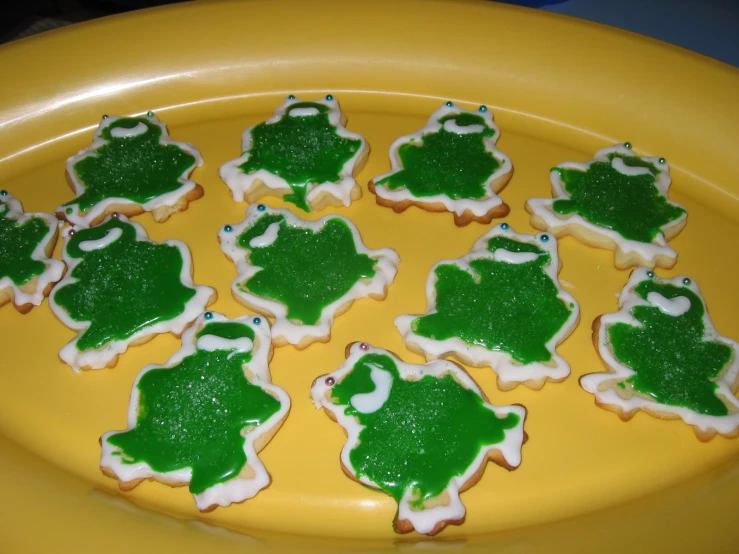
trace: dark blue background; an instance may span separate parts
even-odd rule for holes
[[[550,11],[574,16],[618,27],[663,40],[712,57],[739,67],[739,0],[503,0],[507,3],[540,7]]]

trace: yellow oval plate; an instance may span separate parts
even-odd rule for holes
[[[187,490],[146,482],[130,494],[119,495],[115,481],[100,474],[98,437],[105,431],[124,428],[131,383],[145,363],[163,363],[178,347],[178,340],[164,335],[123,355],[117,368],[76,375],[58,360],[57,352],[74,334],[54,319],[46,303],[23,317],[7,305],[0,313],[0,480],[3,497],[0,537],[3,552],[121,551],[238,552],[282,548],[376,550],[426,548],[419,535],[397,536],[392,533],[393,499],[348,480],[338,467],[343,431],[310,404],[309,387],[314,377],[340,366],[346,343],[360,339],[393,350],[412,362],[420,359],[406,350],[392,323],[398,314],[424,312],[424,279],[435,260],[462,256],[489,226],[454,227],[450,214],[428,214],[414,208],[401,215],[376,205],[365,183],[389,169],[388,148],[393,138],[416,130],[443,100],[491,107],[503,134],[498,146],[513,159],[516,174],[501,195],[513,210],[507,220],[519,232],[532,232],[523,204],[529,197],[549,196],[548,168],[566,160],[588,160],[599,147],[629,140],[638,152],[667,157],[673,174],[672,198],[689,208],[689,225],[671,244],[680,252],[677,267],[660,275],[688,274],[702,286],[714,322],[721,333],[738,339],[739,177],[739,71],[717,62],[631,34],[544,13],[481,2],[371,0],[361,2],[284,0],[244,2],[201,2],[110,18],[20,41],[0,48],[0,182],[31,211],[49,211],[73,196],[65,181],[65,158],[88,145],[101,114],[133,114],[154,110],[167,123],[174,139],[194,142],[207,162],[194,175],[207,195],[161,226],[138,216],[153,239],[179,238],[191,245],[196,283],[216,286],[220,297],[213,309],[234,317],[245,312],[228,293],[235,269],[217,247],[216,232],[221,225],[242,220],[245,207],[234,202],[218,176],[219,165],[239,155],[241,130],[269,116],[288,93],[310,99],[332,92],[348,115],[348,127],[366,136],[373,150],[359,180],[365,189],[364,199],[339,212],[356,222],[369,248],[394,246],[402,257],[399,275],[385,302],[362,300],[336,321],[331,342],[306,349],[278,348],[272,363],[273,378],[294,399],[290,418],[261,455],[274,483],[251,501],[199,515]],[[687,424],[637,415],[629,424],[594,406],[592,397],[578,387],[578,376],[603,369],[590,342],[590,322],[600,314],[612,311],[629,273],[614,270],[612,252],[589,248],[569,238],[561,240],[562,278],[581,304],[582,323],[559,350],[574,368],[571,378],[538,391],[498,392],[490,369],[470,370],[494,404],[523,403],[529,410],[522,467],[510,473],[491,464],[480,483],[462,496],[469,516],[463,526],[446,529],[431,547],[506,552],[728,551],[735,544],[733,520],[739,506],[739,439],[698,443]]]

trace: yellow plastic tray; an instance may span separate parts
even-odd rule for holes
[[[586,160],[600,147],[629,139],[639,152],[668,157],[674,180],[672,197],[689,208],[689,224],[672,244],[680,254],[676,269],[659,275],[690,274],[702,286],[715,324],[721,333],[739,339],[737,276],[739,268],[739,102],[739,71],[703,57],[638,36],[550,14],[481,2],[371,0],[362,2],[281,0],[245,2],[201,2],[104,19],[0,47],[0,183],[33,211],[49,211],[72,196],[64,176],[64,159],[88,144],[101,115],[155,112],[168,123],[173,138],[194,142],[207,163],[193,174],[207,195],[163,225],[138,217],[154,239],[179,238],[191,245],[197,283],[218,287],[219,301],[213,308],[233,317],[244,312],[228,292],[236,270],[217,247],[216,232],[221,225],[242,220],[245,207],[232,201],[217,172],[220,163],[238,156],[242,129],[267,117],[288,93],[310,98],[333,92],[349,117],[349,128],[365,135],[373,149],[360,183],[389,169],[387,150],[394,137],[416,130],[443,100],[491,106],[503,134],[498,146],[512,158],[516,173],[502,195],[513,211],[507,220],[517,231],[532,232],[523,205],[527,198],[549,195],[548,168],[564,160]],[[286,424],[261,454],[274,483],[252,500],[201,516],[187,491],[147,482],[130,494],[119,495],[116,482],[100,474],[98,437],[105,431],[124,428],[131,382],[147,362],[163,363],[178,347],[178,340],[164,335],[123,355],[117,368],[76,375],[58,360],[57,352],[74,334],[54,319],[46,303],[23,317],[7,306],[0,311],[0,488],[0,550],[7,553],[80,551],[257,552],[275,547],[347,551],[440,548],[506,552],[735,552],[735,516],[739,507],[739,439],[699,443],[685,424],[638,415],[629,424],[594,406],[592,397],[578,387],[577,377],[602,368],[590,343],[590,324],[597,315],[612,310],[629,273],[613,269],[612,252],[591,249],[569,238],[561,241],[562,276],[581,305],[582,323],[560,349],[574,371],[563,384],[547,384],[542,391],[498,392],[490,369],[470,371],[495,404],[520,402],[529,409],[522,467],[511,473],[490,464],[481,482],[462,496],[469,515],[464,526],[448,528],[429,546],[417,535],[397,536],[390,529],[395,506],[391,498],[348,480],[338,468],[343,431],[310,404],[308,390],[313,377],[339,367],[346,343],[359,339],[391,349],[412,362],[420,359],[406,350],[392,323],[400,313],[421,313],[425,307],[423,283],[434,261],[464,254],[488,226],[454,227],[451,216],[412,209],[401,215],[377,206],[367,191],[361,201],[339,212],[355,221],[370,248],[393,246],[402,257],[399,275],[385,302],[361,301],[336,321],[331,342],[300,351],[278,348],[272,364],[273,380],[289,392],[294,404]]]

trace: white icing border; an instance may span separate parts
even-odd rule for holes
[[[529,199],[525,204],[531,213],[542,218],[550,232],[569,234],[564,227],[574,224],[607,238],[614,242],[618,250],[626,254],[636,254],[648,265],[654,266],[657,256],[663,256],[675,261],[678,253],[668,245],[663,234],[666,229],[682,225],[687,217],[687,208],[669,199],[668,192],[671,182],[668,163],[659,164],[659,157],[638,156],[623,144],[618,144],[598,150],[592,160],[583,163],[575,162],[563,162],[549,172],[553,195],[552,199],[542,198]],[[591,223],[577,213],[560,215],[553,211],[553,204],[558,199],[570,199],[557,168],[579,170],[585,172],[594,162],[608,162],[608,154],[617,153],[639,158],[654,165],[660,171],[655,178],[655,186],[671,206],[682,208],[686,210],[680,218],[660,227],[661,231],[650,244],[624,238],[620,233]],[[624,174],[630,174],[613,165],[611,167]]]
[[[102,137],[102,131],[120,119],[133,119],[146,120],[160,127],[162,132],[159,141],[159,145],[174,145],[191,155],[195,158],[195,163],[182,173],[178,180],[182,185],[177,189],[156,197],[143,204],[122,197],[108,197],[94,205],[86,212],[80,211],[78,204],[62,205],[56,208],[56,212],[63,215],[64,219],[75,225],[84,226],[90,226],[91,222],[106,212],[111,205],[130,206],[139,206],[146,212],[151,212],[163,206],[173,206],[183,197],[196,187],[196,183],[188,178],[194,169],[203,165],[203,160],[199,151],[190,143],[176,141],[170,138],[165,124],[155,116],[141,115],[143,116],[112,116],[102,119],[94,135],[92,144],[67,160],[67,174],[74,187],[76,197],[82,196],[87,187],[78,179],[74,166],[80,161],[88,157],[97,155],[97,150],[110,142]],[[66,210],[71,208],[73,213],[67,214]]]
[[[268,322],[262,317],[260,325],[254,325],[254,316],[245,316],[230,320],[220,313],[210,312],[214,316],[207,321],[202,313],[195,322],[183,335],[181,348],[163,365],[150,364],[141,370],[132,387],[127,418],[127,430],[106,432],[101,439],[102,449],[100,467],[109,470],[123,483],[152,478],[168,483],[190,483],[193,469],[187,468],[165,473],[156,472],[146,462],[122,463],[121,449],[108,443],[108,437],[133,429],[137,423],[140,395],[138,384],[144,375],[151,370],[175,368],[184,358],[196,352],[196,335],[206,324],[214,322],[233,322],[247,324],[255,333],[255,348],[252,358],[245,367],[245,379],[274,396],[280,402],[281,408],[264,423],[246,434],[244,448],[248,466],[256,472],[252,478],[235,477],[226,482],[217,484],[194,496],[198,509],[204,511],[216,505],[224,507],[251,498],[270,484],[270,476],[257,454],[254,443],[259,437],[270,432],[284,420],[290,410],[290,398],[283,389],[271,383],[268,365],[271,348],[271,335]]]
[[[423,365],[405,363],[389,351],[369,346],[367,350],[362,350],[359,343],[354,343],[346,360],[340,368],[331,373],[317,377],[311,388],[311,395],[316,408],[323,408],[332,413],[347,433],[347,440],[341,451],[341,464],[350,471],[355,479],[368,486],[379,489],[378,485],[365,476],[358,477],[350,461],[350,452],[358,445],[360,432],[364,429],[355,416],[346,415],[347,406],[334,405],[325,395],[330,388],[325,382],[326,377],[332,377],[336,384],[351,371],[360,358],[367,354],[381,354],[389,356],[395,361],[402,379],[419,378],[428,375],[436,377],[449,373],[466,388],[482,396],[481,390],[470,376],[452,361],[436,360]],[[513,428],[504,431],[504,438],[502,442],[483,448],[464,474],[453,478],[445,492],[449,494],[450,504],[443,506],[438,506],[420,511],[412,509],[410,503],[412,491],[408,491],[399,504],[397,516],[399,520],[409,520],[418,533],[430,533],[442,521],[461,520],[465,515],[465,508],[459,496],[459,490],[480,468],[487,460],[488,455],[494,450],[499,450],[508,465],[513,468],[518,467],[521,462],[521,450],[524,439],[524,423],[526,416],[526,409],[521,405],[496,406],[484,401],[484,406],[499,416],[505,416],[511,412],[519,416],[521,422]]]
[[[46,213],[27,213],[23,211],[22,204],[8,192],[6,196],[0,196],[0,204],[7,206],[6,217],[15,220],[21,225],[32,218],[38,218],[44,221],[48,230],[46,234],[32,252],[32,259],[42,262],[46,268],[42,273],[35,277],[36,285],[33,292],[25,292],[11,280],[10,276],[0,277],[0,293],[10,289],[10,299],[17,308],[27,304],[38,306],[43,302],[45,289],[51,284],[60,280],[64,273],[66,265],[60,260],[47,257],[45,251],[57,233],[60,223],[54,215]]]
[[[682,281],[686,276],[679,276],[669,279],[647,277],[648,268],[637,268],[632,273],[619,298],[619,311],[601,316],[600,328],[598,334],[598,353],[610,371],[589,374],[579,378],[582,388],[596,397],[599,403],[620,407],[626,415],[638,410],[644,409],[673,415],[704,432],[713,431],[725,435],[735,432],[739,426],[739,400],[730,389],[739,371],[739,343],[718,333],[709,317],[705,301],[697,284],[693,279],[687,287]],[[717,393],[737,412],[723,416],[714,416],[699,414],[687,408],[662,404],[636,392],[627,400],[618,395],[614,389],[616,382],[622,382],[635,374],[633,370],[618,361],[609,349],[606,331],[609,326],[615,323],[624,323],[638,327],[642,326],[632,315],[633,307],[652,305],[633,291],[644,280],[650,280],[683,288],[688,288],[698,296],[703,303],[704,311],[705,339],[722,342],[731,347],[734,352],[733,358],[723,375],[717,382],[719,386]],[[608,382],[612,383],[604,390],[600,389]]]
[[[148,336],[170,332],[178,336],[206,308],[216,291],[210,287],[195,285],[192,279],[192,260],[190,252],[186,244],[177,240],[168,240],[158,243],[151,241],[142,226],[119,214],[119,220],[133,226],[138,240],[178,247],[183,261],[180,279],[184,286],[195,290],[195,294],[187,303],[182,313],[172,320],[162,321],[142,329],[127,339],[109,342],[102,348],[82,352],[77,349],[76,345],[83,332],[90,326],[90,321],[76,321],[69,316],[66,310],[55,302],[55,293],[67,285],[78,282],[72,275],[75,268],[84,258],[72,258],[67,255],[69,233],[74,227],[65,228],[62,232],[65,243],[63,250],[63,257],[68,267],[68,271],[64,278],[54,289],[49,299],[49,304],[53,312],[64,325],[80,333],[60,350],[59,357],[77,373],[83,368],[96,369],[106,368],[107,364],[126,351],[131,343]],[[105,218],[102,223],[108,222],[112,215]]]
[[[358,186],[353,174],[356,164],[367,152],[369,147],[364,137],[347,129],[342,122],[343,116],[335,95],[331,101],[324,98],[317,100],[302,100],[296,97],[292,99],[288,98],[275,110],[274,115],[265,121],[246,129],[242,136],[242,156],[221,165],[220,176],[232,192],[233,199],[237,202],[243,202],[245,195],[258,179],[269,189],[281,192],[283,196],[293,192],[288,181],[264,169],[245,174],[239,167],[249,159],[252,142],[252,130],[260,124],[274,124],[286,116],[291,105],[307,102],[327,106],[329,122],[336,127],[337,134],[343,138],[362,141],[359,149],[344,165],[340,173],[340,180],[336,182],[326,182],[308,186],[306,201],[309,204],[322,194],[327,194],[341,202],[347,208],[352,202],[351,191]]]
[[[264,204],[253,204],[248,207],[246,220],[231,226],[233,231],[227,232],[221,227],[218,235],[222,251],[235,263],[238,275],[232,284],[231,291],[238,297],[265,315],[275,318],[273,326],[273,338],[281,338],[294,345],[300,344],[302,340],[308,337],[318,339],[330,336],[330,332],[337,310],[349,302],[373,295],[382,295],[387,287],[394,281],[400,260],[396,251],[389,248],[371,250],[365,246],[355,225],[348,219],[338,215],[327,215],[316,221],[302,220],[288,210],[275,208],[265,207],[265,211],[259,211],[257,207]],[[359,280],[347,293],[323,309],[320,319],[314,326],[291,322],[287,318],[287,307],[283,303],[265,298],[240,290],[237,285],[244,283],[263,268],[249,264],[249,255],[252,249],[245,249],[238,245],[238,237],[257,220],[267,214],[283,215],[287,225],[317,232],[331,219],[339,219],[348,226],[352,234],[357,253],[366,255],[375,260],[375,275],[370,279]]]
[[[429,204],[440,203],[449,211],[461,217],[466,210],[478,217],[482,217],[496,207],[503,204],[503,199],[492,189],[492,183],[507,174],[512,172],[513,168],[510,158],[495,147],[500,135],[499,129],[493,120],[492,110],[488,109],[484,112],[476,110],[469,110],[456,105],[448,106],[444,103],[440,108],[433,112],[423,128],[411,134],[400,137],[391,144],[389,154],[391,162],[391,171],[373,178],[372,181],[375,185],[375,194],[379,197],[392,202],[397,203],[410,200],[416,203]],[[485,148],[500,164],[499,168],[490,176],[483,185],[487,192],[482,198],[477,200],[467,199],[454,199],[442,194],[425,197],[417,197],[404,187],[392,190],[385,186],[376,183],[405,168],[398,154],[400,147],[406,144],[417,146],[422,146],[424,136],[437,133],[445,125],[438,123],[440,119],[448,115],[453,115],[467,113],[482,117],[489,128],[495,131],[494,136],[484,139]]]
[[[509,225],[506,230],[503,223],[495,226],[477,241],[469,254],[457,259],[437,262],[430,271],[426,284],[427,310],[425,314],[399,316],[394,322],[407,345],[420,349],[425,353],[427,360],[449,355],[456,357],[463,356],[475,367],[490,366],[498,376],[499,385],[508,386],[541,379],[562,380],[570,374],[569,364],[556,352],[556,348],[572,331],[579,321],[579,305],[575,298],[562,287],[558,279],[558,274],[561,264],[558,254],[556,237],[548,233],[533,235],[515,233]],[[435,340],[420,336],[412,331],[411,322],[422,315],[436,313],[436,268],[442,265],[454,265],[474,276],[474,271],[470,266],[470,261],[478,259],[487,259],[507,262],[505,258],[487,250],[487,241],[496,236],[503,236],[523,242],[533,243],[548,252],[551,257],[551,263],[543,268],[558,290],[558,297],[565,303],[575,305],[569,317],[558,333],[554,335],[546,345],[552,356],[552,365],[536,362],[525,365],[515,362],[508,353],[491,351],[481,346],[467,344],[461,339],[456,337],[444,340]],[[550,239],[546,242],[540,241],[543,235],[547,235]]]

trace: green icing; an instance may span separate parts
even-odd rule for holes
[[[678,219],[685,213],[684,209],[673,204],[660,192],[655,183],[659,171],[654,165],[639,158],[616,153],[610,156],[611,160],[616,157],[621,158],[628,167],[645,167],[650,170],[650,174],[631,176],[625,175],[613,168],[610,162],[596,161],[592,162],[587,170],[557,168],[562,180],[564,188],[571,198],[554,200],[553,207],[555,212],[562,215],[576,213],[592,224],[610,229],[622,235],[625,239],[648,243],[652,242],[661,232],[661,227]]]
[[[399,502],[409,489],[414,495],[411,504],[414,508],[421,509],[424,501],[436,497],[446,489],[453,478],[464,474],[484,447],[501,443],[505,438],[505,431],[519,425],[520,419],[515,413],[500,417],[487,407],[479,395],[461,385],[448,373],[439,378],[427,375],[419,380],[407,381],[400,378],[397,366],[390,356],[382,354],[367,354],[358,360],[350,372],[331,389],[332,400],[338,405],[348,406],[345,413],[354,415],[363,427],[359,434],[357,446],[351,451],[349,457],[357,476],[366,476]],[[352,396],[373,391],[375,387],[370,377],[371,365],[380,367],[391,374],[393,378],[388,400],[377,411],[364,414],[353,409],[350,404]]]
[[[251,352],[220,350],[209,352],[199,350],[185,358],[171,369],[164,368],[147,371],[136,385],[140,393],[139,408],[136,426],[128,431],[112,435],[107,440],[122,451],[121,460],[125,463],[145,462],[156,472],[164,473],[189,467],[193,470],[189,490],[198,495],[216,484],[225,482],[237,476],[247,463],[244,430],[261,425],[280,410],[281,405],[277,399],[258,386],[246,380],[243,367],[251,360]],[[197,335],[214,334],[225,338],[254,337],[254,332],[246,325],[231,322],[207,324]]]
[[[242,291],[283,303],[288,309],[287,318],[308,325],[313,325],[320,319],[322,310],[343,296],[361,279],[373,277],[375,261],[365,254],[358,254],[352,232],[345,222],[338,218],[329,219],[319,231],[288,225],[282,215],[265,214],[244,231],[238,238],[239,245],[250,250],[248,263],[261,269],[244,283],[237,285]],[[251,239],[264,233],[268,226],[280,222],[280,229],[276,240],[267,246],[253,248],[248,245]]]
[[[248,338],[253,340],[255,336],[253,329],[246,324],[235,322],[212,322],[206,324],[196,335],[197,338],[207,335],[212,335],[231,340],[242,338]]]
[[[38,217],[31,217],[21,224],[16,218],[9,216],[10,207],[0,200],[0,279],[7,278],[17,286],[22,286],[33,278],[42,274],[46,269],[46,264],[33,258],[33,253],[49,232],[49,228],[46,222]]]
[[[143,204],[159,196],[179,189],[183,184],[179,181],[196,163],[196,158],[175,144],[160,144],[162,129],[157,125],[144,117],[119,118],[100,133],[107,143],[96,149],[94,154],[86,157],[74,165],[74,172],[85,188],[82,194],[63,206],[78,205],[81,211],[86,211],[99,202],[108,198],[125,198],[137,203]],[[114,128],[132,128],[142,122],[148,128],[147,132],[135,136],[118,138],[111,136],[110,131]]]
[[[251,133],[252,143],[247,161],[238,167],[246,174],[263,169],[284,179],[294,192],[285,196],[284,200],[293,203],[305,211],[310,212],[306,197],[311,185],[338,182],[342,179],[341,173],[344,166],[361,148],[362,140],[342,137],[329,119],[329,108],[323,104],[306,102],[291,104],[287,113],[297,108],[315,108],[320,112],[314,115],[293,117],[287,114],[275,123],[262,123],[254,127]]]
[[[457,125],[462,126],[481,125],[486,128],[480,133],[486,137],[491,137],[495,135],[495,130],[488,127],[485,118],[479,115],[464,112],[457,114],[449,114],[439,119],[438,122],[442,124],[448,121],[454,121]]]
[[[550,362],[553,353],[547,348],[547,344],[567,322],[574,308],[558,296],[558,288],[545,269],[552,261],[551,256],[534,244],[516,241],[505,237],[493,237],[487,245],[491,251],[500,248],[516,252],[533,252],[541,254],[536,260],[518,264],[484,258],[474,258],[469,262],[472,272],[464,270],[455,264],[444,264],[436,267],[436,312],[421,316],[413,320],[411,327],[417,335],[439,341],[456,337],[469,344],[507,353],[518,363]]]
[[[687,408],[701,414],[716,416],[726,415],[728,411],[726,406],[716,394],[717,386],[716,382],[722,371],[733,358],[733,349],[725,343],[715,340],[706,339],[704,322],[705,306],[702,299],[688,288],[645,279],[634,290],[644,300],[650,292],[656,292],[669,299],[682,296],[689,298],[691,305],[690,310],[678,317],[665,314],[657,307],[649,305],[635,306],[631,313],[640,326],[624,323],[612,323],[607,328],[607,335],[610,348],[615,358],[635,372],[627,381],[635,391],[651,397],[659,403]]]
[[[545,264],[549,264],[550,258],[548,252],[532,242],[523,242],[507,237],[498,235],[488,240],[487,244],[487,248],[491,253],[498,249],[502,249],[518,253],[526,252],[535,253],[545,257]]]
[[[80,351],[100,348],[111,341],[128,339],[145,327],[173,319],[182,314],[188,301],[196,294],[195,289],[182,284],[180,278],[183,266],[182,254],[176,246],[137,240],[135,228],[131,224],[112,217],[105,223],[95,228],[79,229],[65,244],[66,255],[73,259],[80,258],[80,263],[70,272],[74,282],[55,288],[52,294],[55,302],[75,321],[91,323],[76,343]],[[121,237],[105,247],[86,252],[78,248],[81,242],[99,239],[115,228],[122,229]]]
[[[459,134],[447,131],[443,128],[433,133],[425,134],[421,141],[401,145],[397,153],[403,168],[376,182],[375,185],[384,186],[391,190],[406,188],[416,197],[427,197],[437,195],[443,195],[453,199],[479,199],[488,194],[485,184],[493,173],[499,169],[501,163],[485,148],[485,139],[494,136],[495,130],[488,127],[483,117],[474,114],[460,113],[445,116],[438,121],[443,124],[446,120],[454,120],[459,126],[482,125],[485,129],[479,133]]]

